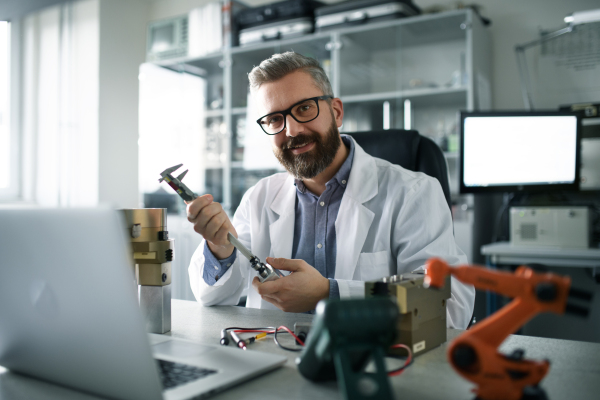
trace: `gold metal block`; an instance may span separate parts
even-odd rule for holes
[[[155,264],[136,264],[135,269],[138,285],[151,286],[165,286],[171,284],[171,263]]]
[[[446,341],[446,303],[451,294],[450,277],[446,277],[446,285],[440,290],[423,288],[424,274],[419,272],[397,275],[376,281],[365,282],[365,297],[372,297],[376,295],[376,291],[387,285],[388,296],[397,303],[401,316],[397,325],[398,335],[396,343],[401,343],[410,347],[414,356],[422,354],[438,346]],[[404,356],[405,351],[400,349],[390,352]]]
[[[137,242],[132,243],[133,256],[136,263],[141,263],[145,264],[154,263],[159,264],[173,261],[174,251],[174,243],[173,238],[165,241]]]
[[[122,210],[126,225],[128,237],[133,243],[138,242],[148,242],[161,240],[159,237],[160,232],[167,231],[167,218],[166,209],[157,208],[155,209],[126,209]]]

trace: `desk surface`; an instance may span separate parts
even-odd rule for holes
[[[481,254],[485,256],[490,256],[492,264],[517,264],[538,263],[545,264],[549,266],[570,267],[600,267],[600,249],[595,248],[581,249],[552,247],[536,246],[515,246],[508,242],[500,242],[481,246]]]
[[[521,336],[510,336],[502,348],[507,352],[515,348],[526,349],[526,357],[536,359],[548,358],[552,363],[550,371],[541,384],[547,390],[550,399],[588,400],[597,397],[600,392],[600,344]],[[311,321],[312,316],[305,314],[296,314],[236,307],[203,307],[195,302],[173,300],[171,336],[199,342],[219,343],[221,329],[230,326],[260,326],[285,325],[291,328],[296,321]],[[294,361],[298,354],[280,350],[270,338],[261,340],[249,346],[249,351],[257,350],[285,355],[289,360],[282,368],[216,395],[213,399],[261,399],[308,399],[312,400],[341,398],[335,382],[317,384],[304,379],[297,371]],[[390,378],[397,399],[471,399],[470,383],[459,377],[447,363],[446,354],[447,345],[445,344],[417,358],[411,366],[401,376]],[[0,373],[0,400],[28,400],[37,398],[74,400],[95,399],[94,397],[11,373]],[[456,337],[461,331],[448,330],[449,339]],[[292,343],[288,335],[281,335],[288,345]]]

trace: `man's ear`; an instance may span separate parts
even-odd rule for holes
[[[335,119],[336,123],[336,126],[339,128],[343,123],[344,110],[342,101],[339,98],[335,98],[331,100],[331,106],[333,111],[333,115]]]

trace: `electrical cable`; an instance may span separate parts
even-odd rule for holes
[[[274,336],[274,340],[277,345],[281,348],[288,351],[299,352],[303,350],[300,348],[291,348],[284,346],[280,343],[279,342],[277,338],[277,334],[280,329],[284,329],[285,330],[292,335],[301,346],[304,346],[304,342],[295,335],[288,327],[284,326],[280,326],[275,331]]]
[[[401,344],[397,344],[390,347],[393,348],[404,348],[408,353],[408,355],[404,365],[396,370],[388,371],[387,374],[389,377],[401,375],[407,367],[411,365],[413,361],[411,349],[407,345]],[[393,356],[391,357],[395,358],[399,358],[401,357]]]
[[[283,333],[288,333],[292,335],[294,339],[304,347],[304,342],[300,339],[286,326],[279,326],[278,328],[272,327],[245,328],[241,327],[229,327],[222,330],[221,336],[222,338],[226,335],[228,331],[233,331],[230,333],[258,333],[260,334],[249,339],[248,338],[246,343],[242,343],[244,347],[239,344],[246,341],[234,337],[237,346],[241,348],[245,348],[245,345],[253,342],[261,336],[269,334],[273,334],[275,343],[281,348],[287,351],[291,351],[298,352],[302,350],[301,348],[290,348],[285,346],[280,343],[277,337],[277,333],[281,330],[286,331]],[[221,338],[221,344],[226,345],[224,340]]]

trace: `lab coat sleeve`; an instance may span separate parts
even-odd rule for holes
[[[200,244],[192,257],[188,271],[190,280],[190,285],[196,299],[200,303],[205,306],[220,305],[235,305],[239,302],[243,288],[247,285],[247,281],[249,264],[245,257],[238,251],[235,261],[223,276],[212,286],[206,283],[203,277],[204,265],[205,258],[204,253],[205,239]],[[245,195],[236,213],[232,222],[235,227],[238,234],[238,238],[247,248],[251,248],[250,244],[249,203],[248,199],[251,189]]]
[[[467,257],[457,245],[454,238],[451,214],[438,181],[434,178],[426,177],[417,182],[409,191],[401,208],[393,230],[392,241],[392,247],[397,255],[397,262],[398,272],[403,272],[424,269],[426,261],[433,257],[438,257],[443,259],[451,265],[467,264]],[[474,286],[464,284],[453,278],[451,278],[451,297],[447,303],[447,326],[451,328],[466,329],[471,318],[474,307],[475,291]]]

